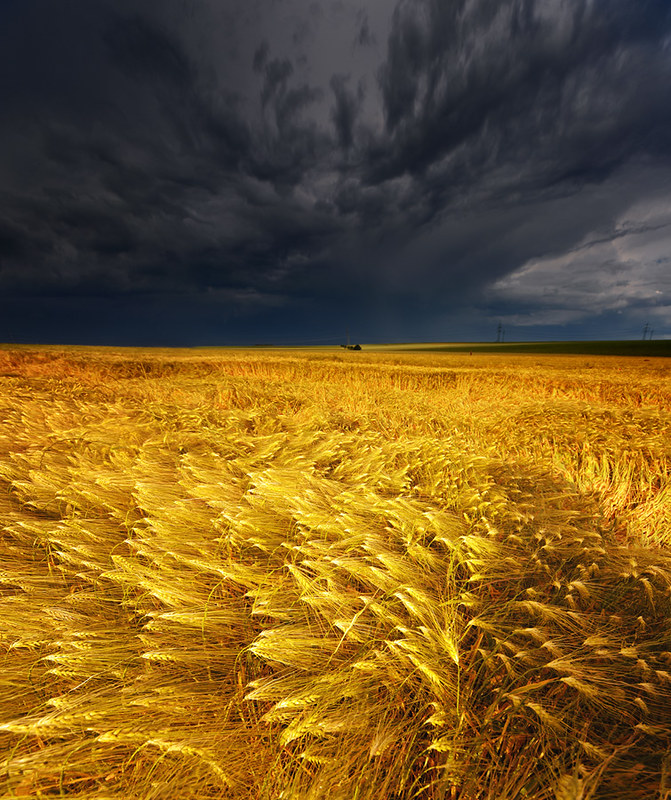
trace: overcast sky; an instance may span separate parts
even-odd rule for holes
[[[671,339],[671,4],[666,0],[104,0],[1,0],[0,5],[0,341],[187,345],[237,343],[339,342],[348,328],[354,341],[491,340],[501,322],[509,339],[641,338],[644,323]]]

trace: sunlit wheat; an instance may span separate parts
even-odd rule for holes
[[[0,547],[0,731],[2,796],[156,799],[471,800],[645,800],[669,794],[671,723],[671,367],[604,358],[586,368],[580,357],[486,356],[278,351],[102,351],[0,349],[0,509],[3,531]]]

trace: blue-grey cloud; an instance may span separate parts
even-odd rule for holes
[[[652,266],[669,222],[662,199],[671,164],[671,11],[667,2],[614,0],[606,7],[582,0],[454,0],[379,0],[307,5],[296,0],[252,0],[247,4],[74,0],[64,6],[43,0],[26,0],[0,8],[0,285],[6,298],[157,297],[171,293],[238,306],[262,325],[292,326],[299,306],[323,320],[345,314],[367,322],[398,319],[398,336],[439,329],[446,314],[465,310],[488,326],[493,317],[549,308],[538,281],[554,286],[553,319],[559,320],[581,290],[575,258],[598,276],[582,293],[607,314],[614,309],[609,279],[619,269],[633,273],[622,313],[670,307],[666,284],[644,294],[644,281],[662,282],[663,269]]]

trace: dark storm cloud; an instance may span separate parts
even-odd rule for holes
[[[344,308],[363,316],[378,307],[377,322],[406,314],[408,327],[452,307],[492,316],[514,302],[533,306],[554,261],[587,251],[607,263],[651,264],[660,258],[652,239],[667,228],[663,184],[671,173],[671,11],[666,1],[592,3],[585,0],[410,0],[305,4],[296,0],[251,0],[247,4],[76,0],[64,4],[26,0],[0,9],[0,284],[6,296],[205,294],[250,310],[287,307]],[[556,269],[575,284],[577,271],[561,266]],[[605,266],[595,286],[606,286],[610,272]],[[573,297],[558,277],[557,296]],[[630,295],[644,299],[643,278]]]
[[[360,46],[365,47],[376,44],[375,36],[371,32],[368,15],[364,9],[361,9],[357,15],[357,20],[358,26],[355,39],[355,43]]]
[[[363,89],[360,85],[358,95],[348,89],[348,76],[340,75],[333,75],[330,81],[330,87],[334,95],[335,103],[331,112],[331,117],[334,124],[338,142],[342,149],[347,150],[353,146],[353,129],[363,96]]]
[[[668,146],[668,139],[657,134],[668,130],[671,66],[664,42],[669,31],[670,11],[667,3],[648,2],[644,8],[624,2],[609,3],[607,7],[579,0],[565,4],[518,2],[495,3],[484,0],[448,3],[432,0],[424,3],[402,2],[395,10],[386,61],[379,72],[388,138],[375,154],[371,176],[378,180],[407,172],[421,172],[465,145],[471,169],[460,174],[466,183],[478,178],[482,172],[507,163],[533,174],[536,185],[572,180],[602,178],[634,153]]]
[[[28,136],[28,147],[14,141],[13,159],[4,164],[6,194],[15,194],[4,206],[5,226],[19,233],[29,258],[3,261],[3,280],[10,290],[51,292],[59,288],[82,291],[143,290],[199,281],[197,270],[191,277],[185,260],[208,248],[208,225],[193,224],[193,205],[219,194],[250,154],[249,128],[239,112],[234,93],[222,93],[215,101],[200,82],[195,67],[179,42],[160,26],[134,15],[120,16],[101,4],[98,9],[98,42],[89,44],[91,52],[103,49],[107,58],[92,62],[98,71],[93,81],[54,83],[49,103],[43,103],[38,80],[32,83],[7,106],[14,125]],[[71,28],[55,27],[63,37],[58,54],[63,74],[77,71],[67,60],[82,54],[68,45],[83,33],[70,18]],[[35,4],[42,27],[48,28],[60,15],[46,5]],[[42,68],[46,77],[52,66],[48,58]]]
[[[270,51],[270,47],[268,42],[265,40],[259,44],[254,53],[252,65],[255,72],[260,72],[264,67]]]
[[[369,229],[377,223],[386,239],[402,244],[424,238],[424,243],[401,251],[404,264],[412,263],[420,286],[431,286],[438,305],[460,298],[541,254],[566,251],[594,231],[607,229],[636,197],[625,188],[619,198],[595,198],[597,189],[633,161],[669,168],[671,65],[667,44],[671,20],[667,3],[648,3],[643,10],[626,3],[609,4],[608,8],[585,3],[480,2],[448,3],[436,2],[402,2],[396,7],[388,40],[387,56],[378,73],[385,123],[384,130],[370,140],[359,186],[347,187],[344,206],[353,214],[356,206]],[[364,186],[384,189],[373,206]],[[412,281],[401,281],[404,290],[414,291]],[[557,223],[557,208],[570,224]],[[427,294],[425,307],[433,305]]]
[[[165,81],[172,85],[186,89],[192,84],[194,80],[190,63],[180,48],[162,32],[151,26],[139,16],[128,19],[118,19],[113,21],[103,36],[103,40],[108,46],[114,60],[132,76],[150,76],[158,82]]]
[[[287,80],[292,74],[294,70],[292,63],[289,59],[274,59],[265,65],[265,81],[262,96],[262,102],[265,105],[271,97],[286,89]]]

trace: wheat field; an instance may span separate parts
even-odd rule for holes
[[[0,351],[0,654],[0,796],[146,800],[322,800],[646,800],[671,798],[671,364],[668,359],[321,351],[68,349],[7,346]]]

